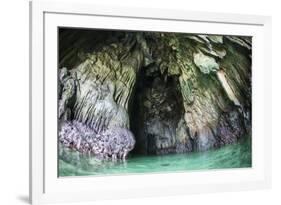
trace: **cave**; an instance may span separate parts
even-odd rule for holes
[[[181,94],[178,76],[170,76],[161,73],[157,65],[153,64],[141,69],[140,73],[138,74],[134,91],[129,109],[130,123],[130,127],[135,136],[136,141],[136,145],[131,154],[163,154],[173,152],[176,150],[176,130],[181,119],[184,113],[183,102]]]
[[[61,28],[59,32],[58,95],[58,107],[59,137],[60,143],[82,153],[99,153],[106,157],[113,158],[120,158],[137,155],[163,155],[171,153],[187,153],[197,151],[205,151],[235,143],[246,135],[250,135],[251,129],[251,37],[226,36],[193,34],[157,32],[143,32],[104,30],[96,30]]]

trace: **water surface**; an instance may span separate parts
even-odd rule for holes
[[[225,146],[221,148],[211,150],[204,152],[197,152],[181,154],[172,154],[160,156],[131,156],[124,162],[119,162],[101,161],[93,157],[86,156],[70,150],[62,148],[60,148],[59,161],[59,176],[74,176],[97,175],[118,175],[122,174],[145,173],[168,172],[173,172],[193,170],[219,169],[234,168],[242,168],[251,167],[252,162],[251,157],[251,138],[247,138],[235,144]]]

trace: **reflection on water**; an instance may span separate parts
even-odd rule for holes
[[[107,175],[137,173],[160,172],[172,172],[190,170],[233,168],[240,168],[251,167],[251,138],[246,138],[246,139],[236,144],[230,145],[217,149],[204,152],[200,152],[183,154],[174,154],[159,156],[131,156],[124,162],[100,161],[94,157],[82,155],[77,152],[60,147],[59,160],[59,176],[74,176],[97,175]]]

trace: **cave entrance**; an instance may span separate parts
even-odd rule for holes
[[[176,129],[180,120],[184,113],[184,111],[178,76],[170,76],[166,74],[162,74],[155,64],[150,66],[143,68],[138,75],[132,100],[130,104],[129,114],[130,116],[130,127],[136,138],[136,144],[132,154],[162,154],[175,152],[176,146]]]

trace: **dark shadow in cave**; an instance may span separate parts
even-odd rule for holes
[[[134,149],[131,153],[132,155],[137,154],[164,154],[174,152],[176,151],[176,131],[180,118],[183,116],[184,112],[182,97],[179,84],[178,76],[169,76],[166,74],[161,74],[160,70],[154,63],[141,70],[137,77],[135,88],[131,100],[129,109],[130,123],[131,130],[134,134],[136,139],[136,144]]]

